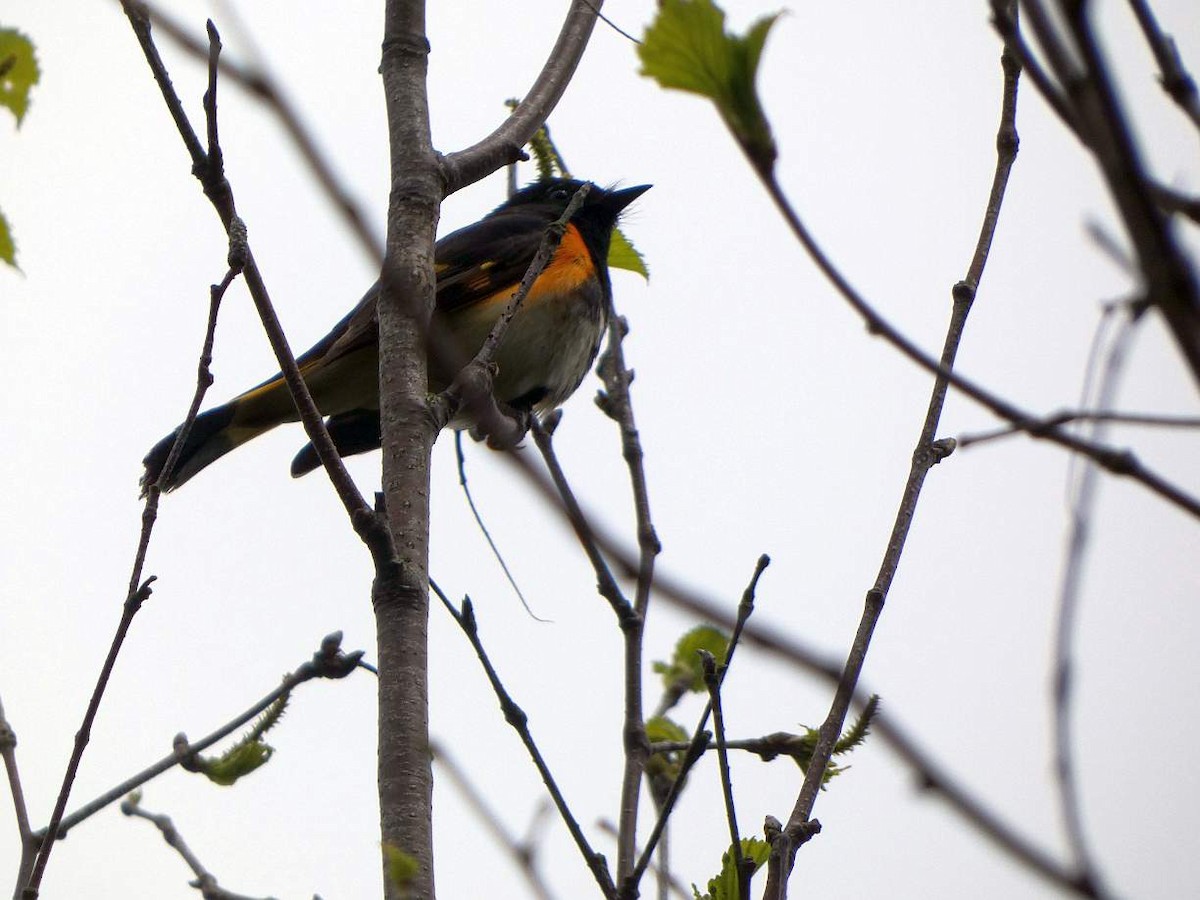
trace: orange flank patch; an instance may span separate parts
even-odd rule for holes
[[[569,225],[557,250],[549,263],[534,283],[524,303],[530,305],[571,292],[595,276],[595,269],[591,256],[581,234],[575,225]],[[516,291],[515,285],[496,292],[480,301],[481,307],[499,303],[507,303]]]

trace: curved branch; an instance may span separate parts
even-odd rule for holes
[[[523,147],[544,123],[557,104],[579,65],[593,30],[603,0],[573,0],[553,49],[532,87],[506,120],[492,133],[470,147],[448,154],[442,161],[447,195],[477,181],[507,164],[523,158]]]

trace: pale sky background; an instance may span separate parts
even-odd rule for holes
[[[550,125],[575,174],[603,183],[654,183],[625,221],[653,276],[615,275],[616,304],[630,319],[629,357],[664,571],[733,608],[760,552],[771,553],[755,616],[832,655],[845,653],[877,569],[927,401],[929,378],[865,330],[792,241],[710,106],[639,78],[633,45],[602,25]],[[181,419],[191,394],[210,285],[224,274],[225,242],[117,3],[103,0],[8,0],[2,18],[36,40],[44,78],[22,130],[0,115],[0,203],[16,232],[24,276],[0,270],[4,514],[0,521],[0,697],[19,736],[21,771],[34,820],[45,824],[81,714],[117,619],[139,527],[137,484],[143,452]],[[780,145],[780,180],[834,260],[889,319],[931,351],[940,347],[954,282],[966,271],[991,179],[1002,75],[986,2],[796,3],[774,29],[763,60],[760,87]],[[1005,819],[1060,856],[1065,851],[1050,762],[1049,662],[1066,520],[1068,457],[1058,448],[1018,438],[960,452],[933,470],[863,677],[891,714]],[[167,752],[177,730],[199,738],[261,696],[336,629],[375,658],[369,560],[320,474],[292,482],[287,465],[304,437],[288,427],[238,451],[164,501],[146,572],[159,578],[120,658],[70,804],[73,808]],[[1076,721],[1085,821],[1105,878],[1122,897],[1200,896],[1200,776],[1196,775],[1200,526],[1134,484],[1103,479],[1079,619]],[[596,820],[615,817],[620,775],[620,634],[576,545],[501,458],[471,445],[468,465],[477,500],[542,623],[523,612],[468,516],[446,434],[434,449],[432,573],[454,597],[473,596],[485,642],[596,847],[616,859]],[[250,895],[333,900],[379,896],[373,680],[365,674],[303,688],[272,738],[274,761],[232,790],[174,771],[145,788],[145,807],[167,813],[224,887]],[[960,370],[1036,413],[1076,404],[1101,303],[1130,296],[1131,281],[1085,234],[1089,222],[1125,241],[1091,161],[1023,82],[1018,115],[1022,144],[990,263],[960,353]],[[915,788],[911,773],[873,739],[817,804],[824,832],[800,853],[795,894],[831,898],[1041,897],[1053,894]],[[226,163],[256,256],[297,351],[323,335],[375,278],[373,267],[314,188],[270,116],[229,85],[220,105]],[[384,114],[378,74],[381,2],[237,4],[245,25],[381,235],[388,187]],[[539,69],[559,27],[560,2],[430,4],[431,100],[436,147],[458,150],[492,129]],[[458,629],[439,607],[432,614],[432,725],[516,833],[524,831],[545,793]],[[53,854],[42,896],[192,898],[188,871],[156,831],[111,809],[81,826]],[[1161,180],[1200,194],[1198,136],[1157,87],[1150,58],[1123,3],[1096,3],[1146,154]],[[590,403],[599,381],[590,376],[567,407],[557,444],[587,508],[633,543],[629,496],[616,430]],[[746,651],[725,682],[730,733],[749,737],[822,721],[831,691],[801,674]],[[438,893],[449,898],[525,896],[522,882],[451,788],[439,784],[435,808]],[[1124,409],[1198,415],[1197,390],[1154,316],[1139,333],[1117,403]],[[674,824],[673,858],[683,881],[706,882],[727,842],[712,757],[701,763]],[[222,309],[210,406],[277,368],[240,284]],[[743,830],[757,833],[766,814],[787,818],[801,779],[792,763],[737,759],[734,775]],[[1113,439],[1194,493],[1200,490],[1200,434],[1124,429]],[[589,873],[555,819],[546,828],[540,859],[559,898],[598,896]],[[1200,68],[1200,22],[1193,0],[1154,4],[1194,71]],[[499,175],[446,202],[441,233],[472,221],[504,199]],[[661,660],[692,621],[659,603],[648,621],[647,654]],[[197,125],[204,71],[163,39],[162,49]],[[247,46],[218,8],[194,1],[170,6],[196,33],[215,14],[232,56]],[[995,420],[971,402],[951,398],[940,436],[991,428]],[[15,830],[7,799],[0,803],[0,883],[16,871]],[[655,4],[611,2],[604,10],[627,31],[640,33]],[[775,5],[730,0],[731,22],[740,29]],[[364,492],[378,487],[378,453],[350,462]],[[690,730],[700,707],[695,700],[677,712]]]

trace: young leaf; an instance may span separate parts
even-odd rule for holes
[[[694,628],[681,637],[676,645],[671,663],[654,662],[653,669],[663,676],[664,685],[670,690],[681,684],[685,689],[695,693],[706,692],[698,650],[706,650],[720,663],[724,662],[730,637],[714,626],[702,625]]]
[[[757,95],[756,75],[766,37],[780,14],[776,13],[759,18],[743,36],[726,32],[724,12],[710,0],[661,0],[657,17],[646,30],[638,49],[643,75],[653,78],[663,87],[696,93],[713,101],[725,123],[756,169],[764,175],[772,170],[777,153],[770,127]]]
[[[730,849],[723,854],[720,874],[708,882],[707,893],[701,895],[693,884],[694,897],[698,900],[739,900],[738,877],[735,858]],[[757,871],[769,858],[771,848],[767,842],[757,838],[745,838],[740,841],[742,857],[754,863],[752,873]]]
[[[289,693],[281,696],[264,711],[241,739],[218,757],[204,757],[197,754],[194,760],[195,769],[214,783],[223,786],[231,786],[242,777],[249,774],[268,762],[274,752],[273,748],[262,741],[262,736],[279,722],[287,707],[290,697]]]
[[[16,264],[15,242],[13,238],[7,221],[2,212],[0,212],[0,260],[6,263],[14,268],[18,268]]]
[[[864,742],[869,733],[871,724],[878,710],[880,699],[878,695],[873,694],[868,700],[863,709],[849,730],[841,736],[835,745],[833,753],[839,755],[850,751]]]
[[[40,74],[34,51],[34,46],[29,38],[14,29],[0,28],[0,106],[8,108],[13,114],[19,127],[28,108],[30,88],[39,81]]]
[[[212,759],[200,759],[197,764],[197,769],[213,783],[223,786],[231,786],[244,776],[249,774],[269,761],[274,751],[270,746],[258,740],[241,741],[219,757]]]
[[[668,784],[673,782],[678,776],[685,751],[671,751],[660,753],[652,753],[645,764],[646,773],[651,778],[662,777]],[[686,743],[691,738],[679,725],[668,718],[660,716],[649,719],[645,725],[647,739],[651,744],[663,742]]]
[[[629,241],[619,228],[613,230],[608,257],[608,265],[610,269],[620,269],[630,271],[640,275],[648,281],[649,277],[648,270],[643,256]]]

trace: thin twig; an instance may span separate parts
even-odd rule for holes
[[[200,890],[204,900],[257,900],[255,898],[235,893],[220,887],[217,878],[205,868],[199,859],[187,844],[169,816],[162,814],[153,814],[140,807],[140,798],[135,795],[123,800],[120,810],[127,816],[146,819],[155,825],[168,845],[177,851],[196,877],[190,885]],[[263,900],[274,900],[274,898],[263,898]]]
[[[1070,522],[1064,555],[1065,559],[1060,588],[1054,647],[1052,698],[1054,717],[1054,753],[1061,814],[1080,882],[1087,885],[1098,896],[1106,896],[1107,892],[1086,835],[1072,743],[1073,647],[1091,524],[1099,486],[1098,469],[1087,460],[1082,460],[1082,469],[1075,482],[1070,505]],[[1102,410],[1113,401],[1138,316],[1132,315],[1112,340],[1093,403]],[[1102,439],[1105,422],[1095,422],[1091,429],[1091,438]]]
[[[1133,245],[1147,298],[1159,310],[1196,382],[1200,385],[1200,285],[1157,203],[1125,111],[1118,98],[1112,74],[1096,39],[1087,3],[1063,4],[1052,14],[1041,0],[1028,0],[1023,6],[1050,66],[1065,91],[1079,126],[1076,132],[1096,160]]]
[[[1088,147],[1088,139],[1082,131],[1077,116],[1060,88],[1046,71],[1017,26],[1015,16],[1011,16],[1004,10],[1008,0],[991,0],[994,28],[1020,62],[1025,73],[1062,123],[1084,146]],[[1164,210],[1181,213],[1200,224],[1200,201],[1185,195],[1147,175],[1147,183],[1155,200]]]
[[[498,700],[505,719],[516,731],[527,750],[567,828],[605,897],[611,900],[618,895],[604,856],[592,848],[560,790],[528,727],[527,716],[511,697],[493,666],[480,638],[473,608],[469,598],[465,598],[461,612],[432,580],[430,585],[444,606],[459,625],[472,645]]]
[[[594,7],[596,11],[597,16],[614,31],[635,45],[639,45],[643,42],[618,26],[608,17],[599,11],[598,7]]]
[[[873,633],[900,563],[904,547],[912,526],[924,481],[931,468],[953,451],[954,441],[935,441],[954,363],[966,324],[985,267],[1019,142],[1016,130],[1016,106],[1020,64],[1006,47],[1001,56],[1003,75],[1002,106],[996,142],[997,160],[990,192],[974,254],[964,277],[952,290],[954,302],[935,381],[893,527],[874,585],[867,593],[859,626],[828,714],[821,727],[802,786],[787,823],[773,843],[772,856],[778,857],[779,865],[769,867],[765,898],[784,900],[796,850],[812,832],[811,814],[824,779],[825,772],[853,701]],[[771,177],[765,179],[772,197],[784,199]],[[800,224],[784,200],[789,220]],[[812,255],[811,241],[803,241]]]
[[[1196,126],[1200,130],[1200,95],[1195,81],[1185,67],[1173,38],[1162,31],[1147,0],[1129,0],[1130,4],[1159,67],[1161,84],[1164,90]]]
[[[210,286],[210,301],[205,333],[197,369],[197,382],[188,411],[176,432],[175,439],[161,468],[156,483],[146,487],[148,505],[151,517],[156,517],[161,489],[160,485],[174,469],[190,434],[208,389],[214,381],[211,369],[216,326],[220,307],[224,294],[242,269],[246,244],[246,229],[240,219],[235,219],[230,232],[229,269],[220,284]]]
[[[189,742],[183,734],[176,736],[172,752],[63,818],[58,828],[58,837],[63,837],[66,832],[159,775],[184,762],[193,755],[202,752],[254,719],[283,696],[290,693],[301,684],[315,678],[339,679],[347,676],[357,667],[366,667],[361,662],[363,651],[340,652],[342,633],[334,632],[323,639],[319,648],[311,658],[282,680],[282,683],[245,711],[198,741]],[[49,828],[35,833],[35,837],[44,840]]]
[[[382,245],[370,227],[362,205],[350,192],[336,173],[331,162],[320,150],[314,136],[304,123],[300,114],[267,66],[264,56],[254,48],[251,62],[244,64],[221,58],[218,64],[221,73],[266,105],[277,117],[318,185],[349,227],[373,266],[378,266],[383,254]],[[210,50],[208,42],[197,37],[166,11],[154,4],[144,3],[146,12],[153,24],[185,51],[202,60],[208,60]],[[253,47],[248,35],[244,35],[247,45]],[[235,9],[231,6],[225,10],[229,13]]]
[[[628,469],[634,504],[639,556],[633,616],[623,620],[624,649],[624,764],[619,810],[618,881],[625,879],[632,870],[636,857],[638,811],[642,780],[649,753],[643,717],[643,640],[656,559],[662,548],[651,517],[648,486],[644,465],[644,453],[636,423],[630,391],[633,376],[625,362],[623,346],[629,328],[625,319],[610,309],[607,347],[597,367],[606,389],[596,397],[597,406],[620,427],[622,451]]]
[[[570,82],[586,48],[604,0],[572,0],[556,42],[539,74],[518,105],[504,122],[487,137],[468,148],[448,154],[442,160],[442,168],[447,194],[474,182],[507,164],[523,158],[523,148],[548,118]]]
[[[515,837],[471,781],[461,767],[444,746],[436,743],[430,748],[434,761],[446,774],[494,840],[509,856],[526,881],[533,895],[541,900],[552,900],[552,896],[536,865],[536,845],[529,841],[523,842]]]
[[[651,872],[657,876],[668,892],[683,900],[693,900],[695,894],[670,873],[658,867],[652,863],[649,868]],[[596,823],[598,828],[604,833],[609,835],[615,839],[618,833],[617,827],[610,820],[602,819]],[[660,900],[666,899],[660,896]]]
[[[370,549],[377,565],[386,565],[394,555],[387,530],[362,497],[343,465],[296,363],[248,244],[244,252],[244,278],[306,432],[316,451],[356,530]],[[238,219],[231,186],[221,165],[221,154],[205,152],[188,120],[153,40],[149,15],[144,5],[133,0],[122,0],[123,7],[178,130],[192,159],[193,170],[228,233],[234,234]],[[208,24],[210,83],[214,83],[215,72],[219,70],[220,38],[210,20]],[[210,93],[206,106],[209,136],[215,139],[216,97]]]
[[[1043,418],[1044,427],[1049,428],[1075,423],[1105,423],[1121,425],[1189,429],[1200,429],[1200,417],[1166,414],[1111,412],[1096,410],[1064,410]],[[1025,432],[1011,425],[989,431],[963,435],[956,438],[960,449]]]
[[[550,621],[535,614],[515,579],[484,521],[474,501],[465,470],[465,455],[463,449],[462,430],[454,430],[455,453],[460,485],[476,524],[489,546],[494,557],[500,566],[506,578],[528,615],[536,621],[544,623]]]
[[[148,580],[141,591],[135,589],[140,582],[152,532],[156,521],[160,492],[157,485],[150,485],[147,491],[143,510],[141,532],[121,621],[83,724],[76,737],[76,755],[81,756],[89,738],[92,723],[116,659],[133,616],[150,593]],[[225,292],[242,269],[245,247],[245,230],[239,219],[235,220],[231,229],[228,257],[229,269],[220,283],[210,287],[210,305],[204,340],[197,368],[197,383],[187,415],[179,429],[163,470],[167,472],[175,463],[194,423],[206,392],[213,380],[210,368],[219,307]],[[57,828],[65,809],[79,760],[77,756],[73,755],[50,825],[51,834]],[[39,853],[38,861],[32,872],[37,879],[28,883],[36,892],[52,842],[48,842]],[[215,131],[210,136],[215,140]]]
[[[21,848],[21,857],[18,869],[17,882],[18,888],[26,883],[36,855],[36,844],[32,839],[27,807],[20,779],[19,769],[16,758],[17,735],[5,715],[2,702],[0,702],[0,757],[3,761],[9,786],[9,792],[13,802],[19,841]]]
[[[982,801],[961,784],[924,748],[920,747],[898,722],[881,712],[872,721],[872,731],[913,770],[922,788],[934,792],[947,802],[949,808],[998,848],[1051,884],[1080,896],[1095,896],[1084,888],[1074,871],[1056,861],[1052,856],[1003,821]],[[759,623],[746,622],[742,640],[770,656],[812,673],[833,684],[839,683],[843,669],[836,662],[824,659],[813,649],[796,640],[793,636]],[[693,616],[730,629],[737,627],[735,619],[722,605],[660,575],[655,590],[675,606]],[[860,686],[855,693],[854,706],[863,708],[872,694]],[[604,535],[597,535],[607,552],[616,553],[616,548],[606,542]]]
[[[715,659],[710,652],[700,650],[704,681],[709,696],[714,728],[714,741],[717,753],[723,799],[730,836],[730,847],[737,875],[739,900],[748,900],[750,876],[753,872],[754,864],[752,860],[747,860],[742,851],[740,830],[738,826],[728,756],[722,703],[720,690],[723,671],[719,671]]]
[[[923,787],[941,796],[950,808],[986,840],[1049,883],[1070,892],[1087,897],[1074,873],[1029,839],[1000,819],[992,810],[942,768],[928,751],[918,745],[900,726],[880,714],[871,725],[887,746],[913,770]],[[508,458],[552,507],[558,511],[569,528],[583,528],[597,548],[614,561],[625,572],[636,573],[638,556],[577,507],[568,513],[555,485],[521,456],[509,454]],[[842,663],[784,633],[748,622],[740,633],[743,640],[770,656],[836,685],[842,676]],[[738,619],[727,608],[662,572],[656,576],[655,593],[689,615],[729,630],[738,630]],[[669,811],[666,807],[631,878],[635,885],[648,866]],[[872,693],[861,688],[855,692],[854,705],[860,709],[868,702]]]
[[[535,418],[531,421],[530,430],[550,474],[556,493],[556,499],[570,522],[597,578],[597,589],[611,607],[622,627],[627,620],[636,615],[632,606],[624,595],[604,558],[595,539],[593,529],[581,509],[553,448],[553,430],[558,421],[557,415],[552,414],[542,423]],[[528,465],[520,455],[508,454],[509,458],[519,460],[519,464]]]
[[[76,733],[73,749],[46,832],[51,835],[57,835],[82,756],[89,742],[92,728],[118,656],[134,617],[151,593],[150,585],[154,579],[153,575],[138,588],[130,591],[123,606],[122,614],[79,729]],[[22,891],[22,900],[32,900],[37,897],[51,851],[57,841],[43,840],[28,881]],[[140,577],[140,570],[149,536],[147,528],[143,527],[143,539],[140,543],[134,578]]]
[[[636,897],[640,880],[649,866],[655,850],[665,831],[668,822],[686,782],[686,775],[707,749],[711,734],[705,730],[713,708],[709,701],[702,712],[680,765],[679,772],[666,797],[662,800],[656,822],[632,872],[621,884],[621,899]],[[764,554],[757,560],[754,572],[741,598],[735,620],[727,625],[731,634],[720,677],[723,681],[753,613],[758,582],[771,560]],[[718,614],[715,618],[703,615],[699,617],[715,623],[726,624],[727,616]]]
[[[1174,188],[1156,182],[1151,185],[1151,189],[1156,202],[1166,211],[1178,213],[1186,217],[1196,224],[1200,226],[1200,198],[1182,192]]]
[[[958,373],[947,369],[881,316],[847,280],[823,251],[795,212],[777,184],[772,180],[766,183],[767,190],[797,237],[822,272],[842,296],[863,318],[871,334],[881,337],[912,361],[936,376],[944,377],[956,389],[1034,438],[1051,442],[1090,458],[1111,474],[1131,478],[1164,500],[1200,519],[1200,498],[1193,496],[1143,464],[1133,452],[1091,442],[1058,428],[1046,428],[1041,418],[1029,413]]]

